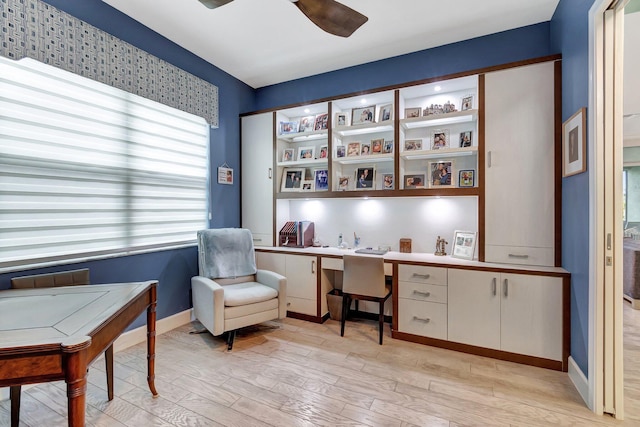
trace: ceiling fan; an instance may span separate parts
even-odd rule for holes
[[[368,21],[367,17],[335,0],[289,0],[294,4],[316,25],[323,30],[331,34],[343,37],[348,37],[363,24]],[[207,7],[213,9],[224,5],[234,0],[198,0]]]

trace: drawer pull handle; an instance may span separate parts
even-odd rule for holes
[[[504,279],[503,284],[504,282],[504,296],[505,298],[508,297],[508,279]]]
[[[423,274],[413,273],[413,277],[416,277],[424,279],[428,279],[430,276],[430,274]]]
[[[416,321],[418,321],[426,323],[430,323],[430,318],[420,318],[416,316],[413,316],[413,320]]]
[[[260,238],[253,238],[253,241],[256,242],[260,242],[263,240]]]
[[[419,295],[421,295],[425,297],[429,297],[431,295],[430,292],[426,292],[415,290],[414,289],[413,293]]]
[[[509,256],[507,257],[511,258],[526,259],[530,256],[529,255],[511,254],[511,253],[507,255]]]

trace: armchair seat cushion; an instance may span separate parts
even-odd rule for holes
[[[279,293],[274,289],[256,282],[246,282],[223,286],[224,290],[224,305],[227,307],[243,306],[249,304],[253,304],[262,302],[277,298]]]
[[[224,316],[225,322],[234,319],[240,319],[254,315],[256,315],[273,312],[278,310],[278,298],[258,303],[232,307],[225,307]],[[272,320],[275,317],[271,317],[265,320]],[[277,318],[277,314],[275,318]]]

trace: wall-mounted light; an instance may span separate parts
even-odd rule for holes
[[[434,87],[434,91],[437,92],[441,91],[442,87],[441,89],[441,86],[437,85]]]

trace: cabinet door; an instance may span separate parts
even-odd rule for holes
[[[485,217],[486,261],[547,265],[553,265],[554,233],[554,144],[554,68],[553,61],[489,73],[485,77],[485,148],[486,152],[485,183]],[[517,248],[511,251],[500,249],[505,246]],[[532,248],[537,253],[527,254],[527,248]],[[539,248],[544,248],[546,254],[540,254]]]
[[[273,113],[263,113],[242,118],[241,166],[242,176],[241,183],[242,205],[242,227],[247,228],[252,232],[255,246],[274,246],[273,231],[273,175],[272,171],[273,165]]]
[[[287,295],[293,297],[317,301],[317,262],[315,256],[286,255],[286,268],[287,288]]]
[[[562,360],[562,278],[511,274],[502,273],[501,278],[501,350],[555,360]]]
[[[499,273],[449,269],[448,274],[448,340],[461,343],[500,350],[500,298],[498,286]]]

